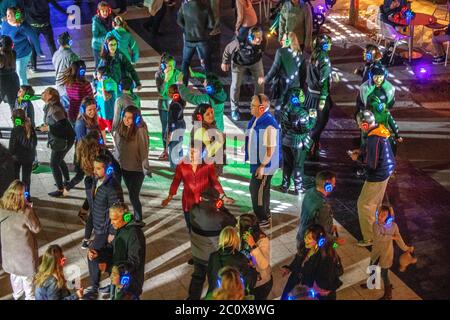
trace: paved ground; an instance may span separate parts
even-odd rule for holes
[[[450,247],[448,239],[450,202],[449,191],[449,114],[444,102],[448,102],[448,68],[431,67],[432,78],[443,79],[439,82],[418,81],[409,71],[415,70],[403,64],[390,69],[398,94],[394,113],[406,142],[399,148],[397,176],[389,182],[388,195],[396,211],[397,222],[406,241],[415,246],[419,262],[404,273],[400,273],[396,262],[393,268],[394,299],[450,299],[448,268]],[[150,159],[154,169],[153,179],[146,178],[141,196],[144,207],[144,217],[147,224],[144,230],[147,241],[146,276],[143,299],[182,299],[186,297],[192,268],[185,263],[189,257],[189,240],[180,208],[180,195],[165,209],[160,208],[160,202],[165,196],[172,177],[167,164],[155,160],[162,149],[156,106],[156,90],[153,76],[158,66],[158,52],[153,49],[171,52],[181,64],[181,40],[178,28],[174,23],[174,8],[166,17],[161,31],[165,33],[164,38],[151,39],[141,26],[143,10],[131,9],[127,17],[141,49],[141,57],[137,69],[145,86],[141,93],[145,120],[149,123],[151,144]],[[323,147],[326,157],[319,163],[307,163],[306,170],[312,177],[319,169],[330,168],[338,173],[338,185],[332,200],[340,233],[348,242],[338,249],[345,267],[344,282],[338,293],[338,299],[375,299],[383,294],[380,290],[361,290],[358,283],[364,281],[369,251],[354,245],[360,236],[355,205],[362,183],[354,177],[352,163],[345,157],[345,150],[354,146],[358,134],[351,116],[359,80],[351,72],[360,63],[361,48],[366,41],[365,37],[353,37],[352,41],[336,41],[332,51],[332,62],[336,72],[340,72],[342,81],[333,88],[333,98],[336,104],[324,136]],[[87,266],[85,252],[79,248],[84,229],[77,219],[76,214],[84,198],[84,189],[74,189],[68,198],[54,200],[46,195],[54,189],[53,180],[48,168],[48,152],[45,143],[45,137],[41,137],[38,148],[39,160],[44,164],[40,173],[32,176],[32,196],[44,229],[39,235],[40,254],[50,242],[62,245],[69,260],[69,269],[76,267],[80,270],[83,285],[87,286]],[[281,279],[279,268],[292,258],[295,248],[295,237],[302,198],[273,191],[272,199],[273,224],[269,230],[271,241],[271,263],[273,267],[275,284],[269,298],[276,298],[280,296],[285,280]],[[225,175],[221,179],[225,190],[238,201],[231,209],[235,215],[251,210],[248,188],[248,164],[226,166]],[[216,50],[212,57],[217,58],[231,38],[232,12],[224,1],[222,35],[213,40]],[[92,67],[92,56],[89,48],[90,26],[86,24],[80,31],[74,32],[75,48]],[[31,83],[38,92],[55,81],[51,61],[45,60],[39,67],[48,71],[31,75]],[[0,107],[0,126],[6,139],[10,125],[8,107],[3,103]],[[228,142],[230,157],[242,160],[242,139]],[[7,274],[0,270],[0,297],[10,298],[10,288]],[[235,123],[226,118],[226,134],[241,134],[246,121]],[[337,30],[342,27],[341,9],[338,5],[327,26]],[[276,47],[271,42],[264,60],[266,71],[271,63]],[[36,102],[37,124],[42,118],[42,103]],[[89,8],[86,4],[83,8],[84,22],[88,24]],[[56,35],[61,32],[62,21],[55,21]],[[243,90],[243,100],[248,101],[251,90]],[[273,179],[275,186],[281,181],[279,172]],[[190,116],[194,106],[187,106],[186,117]],[[229,84],[229,76],[222,74],[224,80]],[[2,138],[1,143],[7,144],[7,140]],[[361,1],[361,8],[368,1]],[[72,153],[65,159],[72,160]]]

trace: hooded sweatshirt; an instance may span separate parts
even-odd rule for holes
[[[390,131],[380,124],[375,128],[369,131],[366,149],[367,173],[368,173],[366,181],[371,182],[382,182],[391,176],[395,169],[395,158],[388,139],[390,135]]]
[[[106,36],[107,39],[110,36],[114,36],[118,43],[118,48],[123,55],[128,58],[129,61],[134,64],[138,62],[139,56],[139,49],[137,44],[130,32],[129,32],[124,28],[120,27],[113,30],[109,32]],[[131,55],[129,54],[131,50]]]

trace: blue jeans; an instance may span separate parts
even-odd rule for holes
[[[189,77],[190,73],[189,72],[189,67],[193,56],[195,51],[197,51],[197,54],[202,63],[203,70],[206,74],[210,69],[209,62],[209,49],[208,45],[206,41],[191,42],[184,40],[182,65],[183,79],[184,85],[188,85]]]
[[[20,85],[28,85],[27,70],[27,66],[31,58],[32,53],[30,52],[29,54],[21,58],[16,58],[16,71],[19,77]]]
[[[168,147],[170,166],[174,170],[182,158],[183,156],[183,147],[182,149],[183,143],[183,135],[176,140],[173,140],[169,142]]]
[[[101,51],[99,50],[92,49],[93,51],[93,57],[94,59],[95,67],[96,69],[100,61],[101,57]]]

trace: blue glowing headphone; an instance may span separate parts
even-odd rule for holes
[[[300,105],[300,100],[294,93],[291,97],[290,101],[292,102],[290,103],[297,106]]]
[[[248,41],[251,42],[254,40],[254,36],[253,33],[249,32],[248,37]]]
[[[73,41],[71,38],[68,42],[68,45],[71,47],[73,45]]]
[[[377,105],[377,111],[381,113],[382,112],[385,110],[385,104],[381,102]]]
[[[325,245],[326,241],[326,240],[325,236],[321,233],[320,233],[318,241],[317,239],[317,244],[319,248],[321,248]]]
[[[211,85],[209,83],[206,87],[206,93],[209,95],[213,95],[214,93],[214,87]]]
[[[130,283],[130,273],[127,271],[123,273],[120,273],[120,285],[124,287],[128,287]]]
[[[106,167],[105,172],[105,174],[109,176],[112,176],[110,175],[114,174],[114,166],[113,168],[112,164],[110,164]]]
[[[134,119],[134,122],[135,126],[140,126],[142,123],[142,116],[140,115],[136,115]]]
[[[329,182],[325,182],[324,185],[324,189],[327,193],[331,193],[332,192],[334,188],[332,184]]]
[[[327,43],[323,43],[322,46],[322,50],[324,51],[328,51],[329,47],[329,44]]]
[[[372,53],[371,52],[367,52],[366,55],[366,60],[371,61],[372,59]]]
[[[80,77],[81,77],[85,76],[86,70],[84,67],[80,67],[79,72]]]
[[[83,104],[81,104],[80,107],[80,113],[83,114],[86,112],[86,106]]]
[[[103,145],[104,145],[104,140],[101,136],[98,140],[98,144]]]
[[[27,202],[30,202],[30,195],[29,191],[25,191],[24,193],[24,197]]]

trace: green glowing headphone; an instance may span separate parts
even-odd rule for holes
[[[21,120],[19,117],[15,117],[14,120],[14,125],[17,126],[22,126],[23,124],[22,118]]]
[[[129,212],[125,212],[123,216],[123,221],[127,223],[129,223],[132,219],[133,215],[132,213],[128,211]]]

